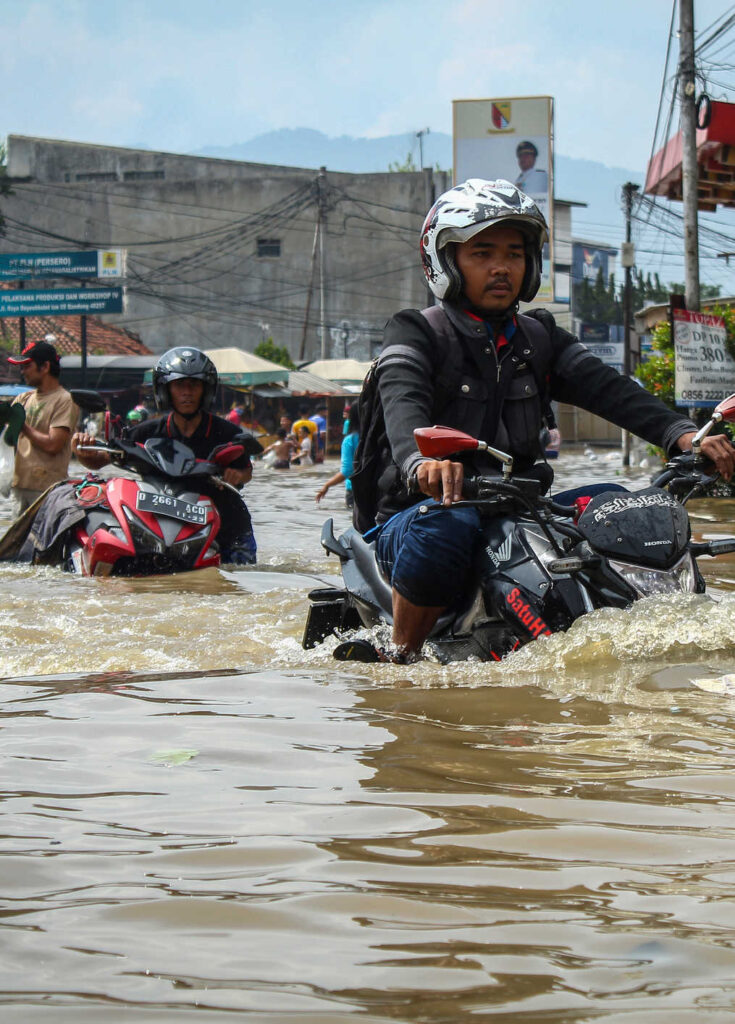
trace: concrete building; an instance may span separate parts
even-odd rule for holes
[[[323,357],[370,358],[379,349],[384,323],[398,308],[426,306],[429,297],[418,259],[418,230],[434,197],[452,185],[446,172],[347,174],[9,135],[7,142],[8,173],[13,181],[13,194],[2,202],[8,232],[0,241],[0,252],[30,252],[92,247],[125,247],[128,253],[127,301],[124,314],[107,318],[136,332],[155,353],[177,344],[252,349],[267,336],[287,348],[297,363]],[[569,277],[571,266],[571,215],[574,202],[556,201],[555,268],[557,302],[549,305],[562,326],[569,326]]]

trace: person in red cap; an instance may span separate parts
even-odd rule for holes
[[[71,453],[71,437],[80,413],[70,394],[59,384],[60,360],[54,345],[45,340],[27,344],[20,357],[9,357],[9,362],[20,367],[25,382],[32,389],[18,396],[12,405],[21,405],[26,416],[17,440],[12,486],[14,496],[19,506],[18,513],[23,513],[49,486],[67,477]]]

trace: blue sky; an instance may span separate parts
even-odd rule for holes
[[[378,136],[418,130],[451,131],[451,101],[455,98],[548,94],[556,97],[556,152],[629,168],[643,168],[649,156],[658,105],[672,0],[456,0],[440,3],[435,0],[344,0],[329,4],[309,4],[299,0],[208,0],[0,0],[0,33],[4,51],[0,67],[0,135],[16,133],[183,152],[241,142],[263,132],[284,127],[311,127],[330,135]],[[696,0],[696,27],[703,30],[732,5],[718,0]]]

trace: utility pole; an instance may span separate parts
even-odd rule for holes
[[[433,169],[429,167],[421,170],[424,177],[425,205],[426,215],[434,205],[435,197],[435,189],[433,175]],[[435,305],[437,300],[427,282],[427,306]]]
[[[430,128],[428,127],[420,130],[415,133],[415,134],[419,141],[419,170],[423,170],[424,165],[423,162],[423,136],[430,133]]]
[[[628,182],[623,185],[624,208],[625,214],[625,242],[621,250],[621,263],[625,271],[625,280],[623,298],[624,356],[624,376],[629,377],[632,369],[631,351],[632,293],[632,269],[635,263],[635,254],[632,239],[632,215],[633,197],[639,189],[638,184]],[[622,465],[627,468],[630,464],[630,433],[626,430],[622,431]]]
[[[312,250],[310,280],[304,317],[301,341],[299,351],[299,362],[303,362],[305,358],[306,341],[313,290],[320,229],[319,209],[318,207]]]
[[[698,244],[698,173],[696,139],[696,82],[695,77],[693,0],[679,0],[680,17],[679,28],[680,39],[679,82],[681,130],[682,140],[682,187],[684,230],[685,281],[686,307],[692,311],[700,311],[699,257]]]
[[[319,265],[320,287],[320,358],[325,360],[328,356],[326,329],[326,302],[325,261],[324,240],[327,224],[327,188],[326,167],[321,166],[319,172],[317,182],[319,214]]]

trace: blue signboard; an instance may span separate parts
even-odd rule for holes
[[[43,278],[75,277],[82,278],[119,278],[125,275],[125,250],[117,249],[99,250],[98,249],[62,252],[22,253],[0,254],[0,281],[13,281]]]
[[[103,287],[52,289],[38,290],[0,290],[0,317],[23,317],[54,314],[69,315],[119,313],[123,311],[124,288],[120,287],[109,288]]]
[[[619,325],[597,324],[581,324],[580,337],[582,342],[589,351],[603,362],[615,369],[620,373],[624,373],[624,343],[622,339],[622,329]]]
[[[596,281],[601,270],[603,283],[607,286],[609,273],[609,258],[612,250],[593,246],[578,242],[573,242],[572,269],[572,279],[575,284],[587,280],[593,285]]]

